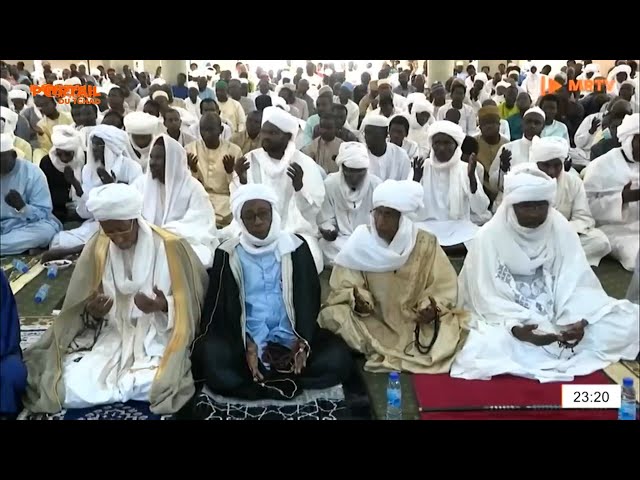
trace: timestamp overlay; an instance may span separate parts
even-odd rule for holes
[[[598,385],[589,385],[567,384],[562,386],[562,408],[581,409],[619,409],[621,404],[621,386],[616,384]]]

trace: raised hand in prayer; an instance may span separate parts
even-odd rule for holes
[[[630,203],[640,201],[640,189],[631,189],[632,185],[632,182],[630,182],[623,188],[622,195],[623,203]]]
[[[565,172],[569,172],[571,170],[572,166],[572,161],[571,157],[567,157],[564,162],[564,168]]]
[[[503,172],[508,172],[510,168],[510,164],[512,157],[512,152],[505,148],[504,147],[500,156],[500,167]]]
[[[235,158],[231,155],[225,155],[223,159],[223,163],[225,170],[227,174],[232,174],[234,170],[235,164]]]
[[[298,340],[297,344],[294,347],[294,374],[297,375],[301,374],[307,363],[308,356],[305,342]]]
[[[112,170],[110,175],[105,168],[101,166],[97,168],[97,174],[104,185],[117,182],[117,179],[115,174]]]
[[[13,189],[11,189],[5,197],[5,202],[14,209],[19,211],[23,209],[26,205],[20,193]]]
[[[532,332],[539,326],[537,325],[525,325],[523,326],[514,326],[512,329],[512,333],[518,340],[530,343],[537,346],[544,346],[549,345],[560,340],[560,336],[556,334],[544,334],[540,335]]]
[[[371,305],[363,298],[359,292],[358,287],[354,287],[354,293],[353,291],[355,302],[355,308],[354,308],[356,312],[363,315],[367,315],[373,313],[374,309],[372,305]]]
[[[198,164],[198,156],[192,153],[187,153],[187,158],[189,169],[193,172],[197,172],[198,170],[197,166]]]
[[[338,231],[334,229],[335,230],[329,230],[320,228],[319,230],[324,240],[331,242],[336,240],[338,236]]]
[[[602,122],[601,123],[601,119],[594,117],[592,121],[591,126],[589,130],[590,135],[594,135],[597,131]]]
[[[575,347],[583,339],[585,331],[585,327],[589,324],[585,319],[580,321],[573,324],[567,325],[563,329],[560,334],[560,339],[563,343],[570,344],[571,347]]]
[[[419,182],[421,181],[424,171],[424,158],[422,157],[416,157],[413,162],[414,177],[414,181]]]
[[[76,192],[77,196],[82,197],[83,193],[80,182],[75,177],[73,169],[67,165],[64,169],[63,173],[66,182],[73,186]]]
[[[256,382],[263,381],[264,378],[259,369],[258,350],[256,344],[249,338],[247,338],[246,355],[246,360],[254,381]]]
[[[478,187],[477,182],[476,175],[477,159],[475,153],[471,153],[469,157],[468,164],[468,176],[470,184],[470,189],[472,194],[476,193]]]
[[[294,162],[289,165],[287,172],[287,175],[291,178],[294,189],[296,192],[300,191],[303,186],[303,171],[301,166]]]
[[[144,313],[147,314],[159,312],[168,312],[168,303],[163,292],[154,285],[153,291],[156,296],[155,299],[152,299],[141,292],[137,293],[134,298],[134,302],[137,308]]]
[[[93,317],[98,319],[106,316],[113,306],[114,302],[113,299],[97,291],[95,291],[89,298],[86,305],[86,309],[87,313]]]
[[[247,184],[247,172],[250,166],[250,162],[248,162],[245,156],[241,156],[235,160],[234,170],[238,176],[240,183],[244,185]]]

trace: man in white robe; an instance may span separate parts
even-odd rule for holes
[[[458,111],[460,115],[458,123],[462,128],[465,135],[473,135],[477,126],[477,115],[475,109],[464,102],[466,95],[466,88],[464,84],[455,80],[451,87],[451,100],[447,101],[443,106],[438,109],[437,120],[445,120],[448,111],[454,109]]]
[[[610,71],[607,77],[607,79],[609,82],[615,79],[615,83],[613,88],[610,94],[617,96],[619,93],[620,88],[625,81],[628,80],[631,74],[631,66],[624,64],[617,66]]]
[[[544,138],[534,137],[530,152],[530,161],[537,164],[538,168],[557,181],[556,201],[554,206],[569,222],[578,235],[585,252],[589,265],[598,266],[601,259],[611,252],[611,246],[607,237],[603,232],[595,227],[595,222],[590,209],[583,183],[579,176],[566,172],[564,168],[565,161],[569,154],[569,144],[562,137],[548,137]]]
[[[102,124],[95,127],[88,136],[91,147],[87,152],[87,162],[82,169],[81,189],[83,194],[79,195],[76,211],[80,217],[87,220],[79,227],[71,230],[60,231],[53,238],[49,247],[53,250],[77,249],[85,245],[90,238],[98,231],[99,227],[95,220],[87,209],[86,204],[90,192],[93,188],[111,183],[122,183],[131,184],[138,176],[142,175],[142,169],[139,163],[128,156],[129,137],[124,131],[112,126]]]
[[[299,120],[278,107],[268,107],[263,110],[261,137],[262,148],[253,151],[236,161],[234,179],[234,184],[261,183],[271,186],[279,195],[278,209],[281,213],[283,230],[303,236],[309,247],[314,258],[318,272],[323,271],[323,260],[317,237],[318,231],[316,219],[325,197],[325,189],[321,173],[316,163],[310,158],[295,148],[295,138],[299,131]],[[228,231],[233,237],[240,231],[235,218]]]
[[[416,100],[412,105],[409,120],[410,129],[407,138],[418,144],[418,157],[427,158],[430,153],[430,146],[428,140],[428,127],[435,122],[434,109],[433,104],[427,100]]]
[[[592,161],[584,170],[584,184],[593,216],[598,226],[608,237],[612,250],[611,255],[619,260],[625,269],[633,271],[637,254],[640,247],[640,131],[639,122],[640,114],[627,115],[617,129],[617,136],[622,146],[612,150]]]
[[[320,233],[322,237],[319,241],[319,245],[323,252],[325,265],[333,265],[333,261],[355,229],[360,225],[368,225],[372,204],[372,197],[374,189],[383,181],[369,172],[369,155],[365,145],[358,142],[346,142],[341,145],[336,161],[339,167],[339,171],[328,175],[324,182],[326,194],[322,207],[317,219]]]
[[[133,184],[143,196],[142,216],[147,221],[179,236],[186,240],[200,259],[205,268],[210,268],[213,263],[214,252],[218,245],[215,213],[206,191],[201,183],[193,177],[188,167],[186,152],[179,143],[164,133],[153,140],[151,149],[149,167],[146,174],[139,176]]]
[[[134,111],[124,116],[124,123],[125,129],[130,137],[130,143],[136,157],[132,159],[139,161],[143,171],[146,172],[149,161],[149,155],[151,147],[151,142],[154,136],[162,132],[162,120],[147,113]]]
[[[478,230],[478,226],[474,225],[471,220],[472,213],[479,217],[487,214],[490,201],[483,189],[483,177],[478,174],[476,155],[471,153],[468,163],[462,162],[462,144],[466,136],[459,125],[445,120],[436,122],[429,127],[429,138],[431,146],[431,153],[424,163],[420,182],[424,191],[424,207],[416,214],[417,226],[435,235],[442,247],[450,247],[462,244],[472,239]]]
[[[387,142],[389,119],[381,115],[370,114],[362,121],[362,128],[364,132],[365,140],[369,153],[370,164],[369,171],[378,177],[383,181],[388,179],[401,180],[413,179],[413,171],[411,167],[411,161],[404,149],[394,144]]]
[[[493,211],[495,212],[501,201],[502,197],[502,186],[504,174],[509,171],[512,167],[520,164],[529,162],[529,154],[532,139],[536,136],[540,136],[545,125],[545,113],[538,107],[532,107],[526,111],[523,117],[523,138],[508,143],[502,146],[499,150],[489,169],[489,181],[492,188],[499,192],[494,202]]]
[[[531,68],[527,74],[522,86],[525,92],[529,94],[532,104],[535,105],[540,95],[542,86],[544,81],[546,86],[548,80],[548,76],[538,73],[536,65],[532,65]]]
[[[470,333],[465,345],[454,361],[451,370],[451,377],[470,379],[487,379],[504,373],[545,382],[569,382],[576,376],[588,375],[622,359],[635,359],[639,349],[639,308],[626,300],[617,300],[607,296],[589,265],[574,229],[562,215],[552,207],[556,192],[556,182],[532,164],[517,165],[505,176],[504,199],[495,216],[478,233],[467,256],[459,278],[459,307],[471,312]]]

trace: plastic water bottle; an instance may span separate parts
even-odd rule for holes
[[[39,304],[44,302],[46,300],[50,286],[47,284],[43,284],[38,290],[35,295],[35,302]]]
[[[387,390],[387,405],[386,420],[402,420],[402,408],[401,391],[400,376],[399,372],[390,372]]]
[[[25,273],[29,271],[29,266],[19,259],[14,259],[12,263],[13,267],[18,271],[24,274]]]
[[[621,399],[621,403],[618,415],[618,420],[636,420],[636,398],[634,386],[632,378],[626,376],[623,380]]]
[[[54,279],[57,277],[58,273],[58,269],[57,265],[52,265],[47,268],[47,278],[50,279]]]

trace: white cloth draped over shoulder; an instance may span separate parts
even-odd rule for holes
[[[428,137],[428,129],[435,121],[434,109],[433,104],[427,100],[416,100],[413,104],[409,119],[410,128],[407,138],[417,143],[419,148],[419,156],[425,158],[429,157],[430,151],[430,145]],[[430,114],[429,118],[424,125],[420,125],[416,117],[418,113],[423,113],[424,111]]]
[[[182,237],[187,241],[203,264],[206,269],[212,267],[215,250],[219,244],[215,220],[215,213],[205,189],[192,175],[188,167],[186,152],[178,142],[164,133],[152,141],[151,148],[160,139],[164,141],[165,153],[165,184],[154,178],[150,169],[143,175],[137,178],[133,184],[143,196],[144,200],[143,204],[142,215],[146,221]]]
[[[67,125],[57,125],[53,127],[51,138],[52,146],[49,152],[49,157],[53,165],[58,171],[63,173],[67,166],[71,168],[74,173],[74,177],[81,182],[81,177],[82,169],[85,163],[85,155],[80,134],[74,127]],[[73,152],[73,160],[69,163],[63,163],[60,159],[57,154],[58,149],[68,152]],[[77,202],[78,198],[74,188],[70,189],[72,200]]]
[[[470,333],[465,345],[454,361],[451,371],[453,377],[469,379],[487,379],[499,374],[509,374],[535,379],[541,382],[570,381],[576,376],[590,374],[622,359],[634,359],[639,351],[638,307],[625,300],[617,300],[607,296],[587,261],[578,239],[568,221],[556,209],[550,208],[546,221],[537,228],[526,228],[519,225],[512,205],[526,201],[554,201],[556,184],[533,164],[515,166],[505,177],[505,198],[494,217],[479,231],[469,251],[459,278],[459,306],[471,312],[472,317]],[[514,326],[537,325],[537,332],[560,334],[564,326],[576,323],[583,319],[588,321],[583,339],[573,350],[560,347],[557,343],[542,347],[518,340],[511,334]]]

